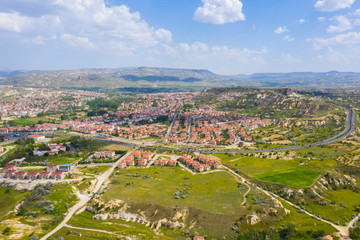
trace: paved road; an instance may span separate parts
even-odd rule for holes
[[[176,122],[177,115],[174,115],[174,116],[171,123],[165,136],[165,137],[169,137],[171,133],[171,131],[173,127],[175,120]]]
[[[333,102],[333,103],[342,107],[347,111],[347,115],[346,126],[345,130],[339,134],[335,136],[320,142],[303,145],[290,146],[281,148],[260,149],[252,150],[205,150],[193,149],[185,148],[187,149],[171,148],[166,148],[146,146],[135,144],[119,141],[115,141],[102,139],[98,139],[89,137],[90,139],[107,143],[112,144],[122,145],[134,148],[145,148],[153,150],[166,151],[166,150],[181,153],[197,152],[204,153],[227,153],[231,152],[238,153],[248,153],[271,152],[276,152],[281,151],[294,150],[330,144],[344,139],[350,135],[356,130],[355,121],[356,116],[355,111],[337,102]]]
[[[41,240],[45,240],[51,236],[67,224],[67,223],[71,218],[75,212],[76,212],[80,209],[91,199],[92,195],[98,192],[103,184],[110,176],[120,161],[128,156],[132,152],[129,152],[121,158],[116,162],[115,162],[111,168],[101,175],[97,177],[97,182],[94,188],[90,194],[89,195],[85,195],[81,194],[77,189],[76,193],[77,195],[80,199],[80,201],[70,209],[65,218],[57,227],[43,237],[42,236]]]

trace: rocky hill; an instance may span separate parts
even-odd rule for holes
[[[232,88],[215,88],[211,89],[205,90],[196,98],[195,102],[197,106],[211,106],[219,110],[232,111],[239,111],[265,115],[269,114],[274,117],[295,117],[317,115],[317,112],[321,111],[325,111],[329,109],[329,103],[317,99],[306,95],[299,94],[288,88]]]
[[[17,86],[40,87],[81,88],[93,89],[100,88],[108,89],[125,88],[163,88],[186,89],[201,89],[215,87],[291,87],[304,88],[314,87],[335,88],[339,87],[348,88],[360,87],[360,73],[343,73],[339,72],[317,73],[308,72],[296,73],[258,73],[250,75],[244,75],[228,76],[218,75],[204,69],[186,69],[164,68],[138,67],[140,68],[93,69],[85,69],[69,71],[10,71],[0,72],[0,84]]]
[[[0,84],[19,86],[44,87],[88,88],[106,88],[110,89],[119,88],[137,88],[141,87],[148,88],[150,87],[155,88],[169,87],[174,88],[199,88],[214,87],[223,85],[232,86],[256,86],[256,84],[249,83],[248,81],[236,79],[229,77],[217,75],[207,70],[178,69],[141,67],[134,69],[86,69],[70,71],[54,71],[48,72],[20,74],[6,78],[0,81]]]

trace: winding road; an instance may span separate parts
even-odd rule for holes
[[[117,141],[87,137],[96,141],[100,141],[106,143],[113,144],[122,145],[134,148],[143,148],[150,149],[156,151],[156,150],[161,151],[172,151],[180,153],[198,152],[201,153],[230,153],[228,152],[237,153],[250,153],[273,152],[294,150],[312,147],[315,146],[320,146],[330,144],[335,142],[340,141],[346,138],[354,132],[356,128],[355,124],[356,120],[356,115],[355,110],[349,108],[337,102],[331,102],[337,105],[343,107],[347,112],[346,126],[344,131],[337,135],[328,139],[319,142],[302,145],[298,145],[279,148],[260,149],[250,150],[207,150],[191,149],[167,148],[146,146],[139,144],[125,142],[121,141]]]
[[[80,200],[78,203],[71,208],[70,209],[63,221],[54,229],[50,232],[41,238],[41,240],[45,240],[51,236],[59,230],[66,225],[73,215],[75,213],[80,209],[85,206],[86,203],[90,200],[91,200],[93,194],[96,194],[100,189],[103,184],[110,176],[117,166],[120,161],[124,159],[133,152],[131,151],[130,151],[116,162],[115,162],[111,168],[104,173],[98,176],[97,178],[97,182],[94,188],[90,194],[89,195],[85,195],[81,194],[77,189],[76,193]]]
[[[236,150],[230,152],[239,153],[269,152],[293,150],[330,144],[344,139],[350,135],[355,131],[355,111],[337,102],[331,102],[337,105],[345,108],[347,112],[346,127],[344,131],[333,137],[320,142],[310,144],[271,149],[249,150]],[[103,184],[110,176],[120,161],[128,156],[132,152],[129,152],[121,158],[107,171],[98,177],[97,183],[91,194],[87,195],[83,195],[77,191],[80,201],[70,209],[64,220],[54,229],[42,238],[40,240],[45,240],[51,236],[68,223],[73,214],[83,207],[91,198],[92,194],[97,193]],[[184,152],[195,151],[203,153],[227,153],[231,151],[216,151],[180,149],[175,149],[163,148],[144,146],[122,142],[100,139],[92,139],[94,140],[112,144],[124,145],[135,148],[146,148],[154,150],[172,150],[176,152]],[[299,207],[275,194],[263,189],[248,181],[228,167],[224,168],[233,175],[241,180],[249,188],[246,194],[245,192],[243,205],[246,203],[246,196],[250,189],[250,185],[258,189],[282,205],[278,199],[281,199],[295,208],[300,210]],[[318,217],[315,215],[304,210],[301,210],[306,214],[318,220],[326,223],[332,226],[339,231],[343,238],[344,239],[349,239],[349,227],[353,227],[360,218],[360,214],[350,221],[347,226],[340,226]]]

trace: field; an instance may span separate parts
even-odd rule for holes
[[[78,165],[78,170],[86,175],[97,175],[101,174],[107,170],[111,167],[107,165],[91,166],[84,166]]]
[[[320,175],[318,173],[306,170],[300,169],[289,169],[291,170],[279,171],[273,171],[266,173],[259,174],[254,176],[256,179],[267,182],[283,184],[289,186],[297,188],[301,188],[312,185],[315,181]]]
[[[26,192],[21,195],[16,191],[12,190],[14,194],[17,194],[18,198],[8,197],[4,200],[12,201],[10,205],[9,203],[0,206],[8,206],[13,208],[16,205],[26,196],[29,198],[28,203],[24,206],[19,208],[18,215],[11,213],[0,225],[0,229],[1,231],[7,227],[11,228],[9,239],[29,239],[29,234],[34,232],[40,237],[60,223],[68,209],[70,207],[77,201],[77,197],[73,193],[73,188],[68,184],[55,184],[48,193],[37,198],[34,198],[34,192]],[[48,210],[50,205],[52,206],[52,210]],[[19,199],[20,195],[21,199]],[[4,201],[1,197],[2,201]]]
[[[310,204],[305,208],[311,211],[315,214],[324,218],[329,219],[340,224],[341,225],[347,223],[351,219],[353,214],[358,214],[358,210],[356,206],[360,206],[360,194],[349,190],[339,189],[335,191],[329,191],[325,192],[324,197],[332,202],[331,203],[323,206],[320,205],[315,202],[312,204]]]
[[[154,167],[147,169],[142,169],[120,170],[117,172],[122,174],[111,177],[112,183],[109,190],[104,195],[104,199],[112,199],[116,198],[137,203],[148,203],[161,205],[167,207],[190,207],[217,214],[232,214],[240,209],[240,205],[243,199],[242,194],[237,188],[237,182],[232,176],[225,172],[219,172],[201,175],[192,175],[181,168],[165,168]],[[173,194],[184,188],[189,190],[188,198],[175,200]],[[127,175],[139,173],[141,177],[132,177]],[[146,174],[151,177],[147,179],[142,178]],[[125,185],[130,182],[132,185]]]
[[[303,188],[312,185],[320,175],[331,171],[336,166],[336,162],[334,160],[317,158],[316,155],[312,157],[310,161],[303,156],[299,156],[293,160],[289,160],[273,159],[265,157],[265,158],[237,155],[230,157],[225,154],[212,154],[221,159],[222,162],[234,169],[237,169],[243,173],[251,177],[262,181],[286,185],[297,188]]]
[[[19,191],[11,189],[8,190],[3,188],[0,188],[0,221],[12,210],[13,210],[15,206],[19,204],[22,200],[26,198],[26,196],[30,193],[22,193]]]
[[[81,232],[83,237],[86,237],[86,239],[105,239],[102,237],[109,237],[111,240],[115,233],[116,238],[123,235],[130,236],[136,236],[136,239],[173,239],[163,235],[159,236],[151,229],[139,223],[127,222],[123,220],[109,219],[104,221],[96,220],[92,219],[93,215],[92,213],[85,211],[72,217],[68,224],[70,226],[90,229],[110,232],[111,234],[102,233],[96,232],[83,231],[71,229],[66,229],[66,231],[60,231],[54,236],[61,236],[67,239],[81,239],[75,234]],[[174,232],[171,236],[179,236],[179,233]],[[83,233],[87,232],[84,236],[83,234]]]

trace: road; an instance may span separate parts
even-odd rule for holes
[[[290,146],[281,148],[260,149],[250,150],[204,150],[184,148],[185,149],[173,148],[166,148],[146,146],[118,141],[114,141],[110,140],[90,138],[97,141],[101,141],[106,143],[122,145],[134,148],[145,148],[153,150],[165,151],[168,150],[180,153],[198,152],[203,153],[227,153],[231,152],[236,153],[251,153],[272,152],[294,150],[312,147],[315,146],[320,146],[330,144],[335,142],[340,141],[346,138],[354,132],[356,128],[355,123],[356,114],[354,110],[347,107],[337,102],[333,102],[333,103],[342,107],[347,111],[346,127],[344,131],[337,135],[328,139],[315,143],[303,145]]]
[[[100,174],[97,178],[97,182],[94,188],[90,194],[89,195],[85,195],[81,194],[77,189],[76,193],[80,200],[77,204],[72,207],[67,214],[62,222],[54,229],[43,237],[42,236],[41,240],[45,240],[51,236],[67,224],[67,223],[71,218],[75,212],[76,212],[84,206],[92,197],[92,195],[97,193],[100,189],[103,184],[110,176],[120,161],[124,159],[129,155],[130,155],[132,151],[130,151],[116,162],[115,162],[111,168],[101,175]]]
[[[281,202],[277,199],[280,199],[295,208],[312,217],[313,218],[332,226],[333,227],[337,230],[338,230],[342,237],[342,239],[352,239],[350,238],[349,237],[349,228],[354,226],[356,223],[360,218],[360,214],[350,221],[348,225],[347,226],[343,226],[337,225],[327,220],[321,218],[307,211],[302,209],[295,204],[273,193],[263,189],[258,186],[253,184],[246,180],[240,175],[235,172],[229,168],[225,166],[223,167],[230,172],[233,175],[241,179],[244,184],[249,188],[246,194],[250,191],[250,189],[249,185],[251,185],[262,192],[270,197],[282,206]],[[246,195],[244,195],[245,199],[245,202],[246,200]]]
[[[165,136],[165,137],[169,137],[171,133],[171,131],[176,120],[177,116],[178,115],[174,115],[174,116],[171,123]]]
[[[304,145],[272,149],[250,150],[241,150],[231,151],[237,153],[271,152],[280,151],[292,150],[324,145],[336,142],[344,139],[355,131],[355,111],[339,103],[333,102],[333,103],[343,107],[346,109],[347,113],[346,127],[344,131],[336,136],[320,142]],[[80,199],[79,203],[72,207],[69,212],[66,216],[62,223],[61,223],[53,230],[42,238],[40,240],[45,240],[67,224],[74,213],[82,207],[91,199],[90,195],[83,195],[78,192],[78,195]],[[349,227],[354,225],[360,217],[360,215],[356,216],[349,224],[348,226],[339,226],[326,220],[320,218],[304,210],[304,213],[312,217],[328,224],[332,226],[340,232],[344,239],[349,239],[348,235]],[[99,190],[102,185],[109,177],[114,170],[117,165],[119,161],[128,156],[132,152],[129,152],[115,163],[113,165],[108,171],[98,177],[98,181],[96,185],[91,194],[95,193]],[[281,199],[297,209],[300,209],[296,205],[274,194],[255,185],[252,185],[270,197],[281,205],[283,204],[277,199]],[[113,144],[127,145],[126,146],[139,148],[144,147],[139,145],[107,140],[100,139],[93,139],[95,140]],[[171,150],[179,152],[190,152],[189,149],[168,149],[152,147],[147,146],[145,147],[155,150]],[[241,176],[229,168],[225,167],[232,174],[242,179],[242,182],[247,184],[248,188],[251,183],[247,181]],[[195,151],[205,153],[228,153],[229,151],[201,151],[194,149],[190,151]]]

